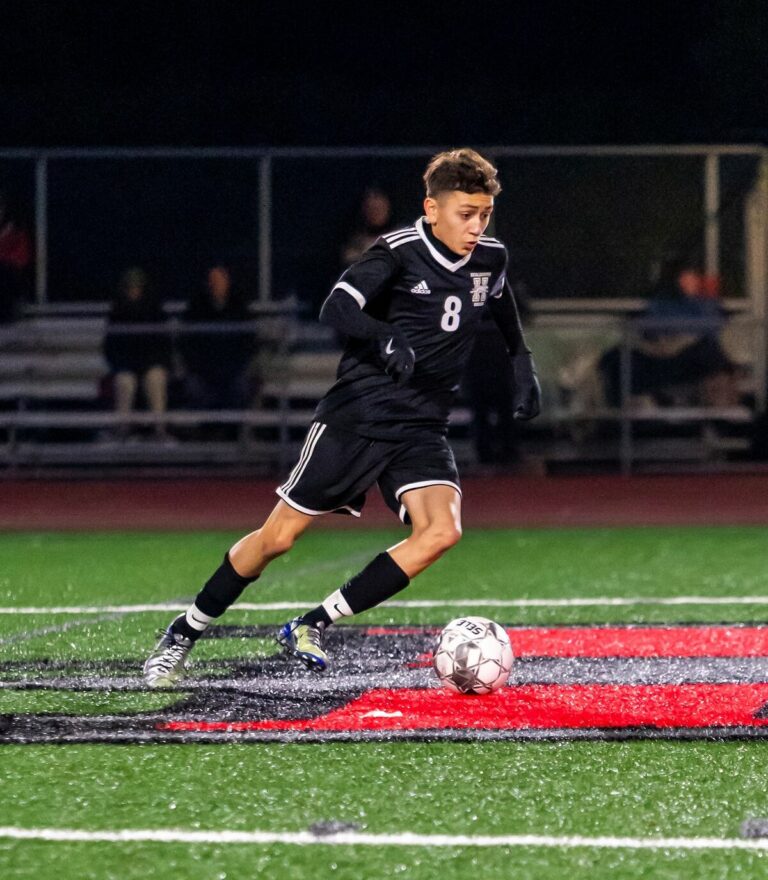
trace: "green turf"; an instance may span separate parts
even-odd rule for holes
[[[182,699],[184,695],[177,692],[114,692],[110,693],[96,692],[79,692],[52,690],[0,690],[0,715],[5,714],[31,713],[93,715],[116,714],[122,715],[159,710],[170,706]]]
[[[0,746],[0,825],[93,829],[154,828],[300,831],[319,820],[353,822],[368,832],[736,837],[745,818],[768,817],[765,743],[625,743],[497,744],[186,745],[160,746]],[[0,878],[67,877],[125,880],[163,875],[166,868],[203,878],[242,877],[456,878],[469,876],[586,880],[650,878],[757,878],[768,873],[768,855],[739,852],[682,853],[540,849],[509,850],[317,847],[15,842],[0,839]],[[724,596],[761,595],[766,585],[766,532],[761,528],[641,529],[468,531],[460,545],[413,584],[403,598],[420,599]],[[194,594],[238,534],[136,533],[116,534],[17,534],[0,536],[0,606],[102,605],[185,601]],[[139,667],[169,613],[0,615],[0,660],[127,660]],[[317,601],[356,571],[377,551],[403,538],[405,531],[311,532],[243,596],[251,602]],[[768,615],[768,606],[664,606],[633,607],[513,608],[490,614],[509,623],[599,623],[615,621],[761,621]],[[176,694],[0,692],[0,714],[19,711],[93,713],[147,711],[177,700]],[[457,608],[377,609],[365,621],[441,623],[472,606]],[[201,665],[240,656],[243,647],[236,638],[201,641],[195,657]],[[285,611],[251,612],[232,610],[226,623],[276,623],[289,616]],[[271,643],[248,639],[247,650],[267,653]]]
[[[768,796],[764,782],[765,748],[748,744],[672,744],[668,743],[532,745],[497,744],[343,744],[319,747],[285,746],[4,747],[0,751],[8,797],[0,806],[0,824],[27,827],[57,827],[90,829],[139,828],[300,831],[321,820],[351,822],[372,833],[473,834],[572,834],[630,836],[736,836],[744,818],[768,815]],[[740,853],[657,853],[537,850],[492,851],[467,848],[458,852],[359,848],[350,854],[345,848],[237,847],[193,847],[126,844],[68,844],[68,864],[83,866],[70,876],[87,876],[96,850],[102,877],[141,877],[154,860],[171,857],[177,866],[190,871],[197,865],[247,876],[253,861],[278,874],[282,865],[291,865],[290,877],[311,877],[317,865],[367,866],[366,877],[397,876],[396,864],[408,864],[408,877],[460,876],[456,863],[486,870],[485,876],[557,877],[565,865],[579,877],[663,877],[731,877],[726,869],[756,870],[764,855]],[[54,859],[61,845],[18,843],[6,849],[16,865],[31,859]],[[141,854],[140,860],[120,869],[116,867],[127,852]],[[445,863],[441,875],[433,873],[436,863]]]
[[[64,875],[82,880],[146,880],[175,872],[202,880],[227,880],[231,878],[289,878],[293,880],[345,880],[419,878],[426,880],[465,880],[469,878],[516,878],[535,880],[542,878],[567,878],[571,880],[596,880],[603,877],[615,880],[757,880],[765,875],[768,862],[763,854],[729,853],[714,856],[710,853],[655,852],[642,858],[628,854],[584,849],[565,851],[522,849],[459,849],[428,850],[398,847],[313,847],[311,852],[283,845],[226,847],[147,844],[74,844],[26,842],[23,849],[7,849],[0,841],[0,866],[6,861],[13,880],[62,880],[57,863],[61,862],[76,873]]]
[[[766,534],[764,528],[468,530],[459,546],[420,576],[409,589],[408,598],[474,597],[479,598],[537,598],[559,596],[599,596],[750,595],[764,590]],[[193,596],[239,534],[215,533],[185,533],[15,534],[0,536],[0,603],[13,606],[161,602]],[[289,553],[274,562],[262,579],[246,593],[251,601],[311,600],[355,573],[373,554],[405,537],[405,530],[333,531],[317,531],[306,534]]]
[[[159,827],[246,830],[299,831],[322,819],[354,822],[375,833],[411,831],[422,834],[595,834],[641,836],[737,836],[740,823],[747,817],[768,816],[768,788],[764,783],[766,749],[746,743],[670,743],[666,742],[532,744],[500,743],[351,743],[316,746],[257,745],[73,746],[55,749],[45,746],[2,746],[5,790],[16,795],[0,803],[0,824],[41,825],[98,829]],[[51,771],[66,784],[49,788]]]

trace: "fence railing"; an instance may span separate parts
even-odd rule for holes
[[[141,410],[117,414],[106,401],[84,396],[75,388],[64,406],[54,403],[66,376],[55,360],[77,336],[92,390],[107,367],[99,358],[104,332],[119,326],[106,324],[104,308],[79,304],[75,314],[52,307],[56,317],[41,307],[32,310],[39,316],[10,329],[28,332],[26,352],[18,342],[0,353],[0,396],[9,404],[15,399],[16,407],[0,412],[0,453],[9,466],[60,461],[67,451],[52,444],[53,432],[76,429],[94,432],[69,455],[80,455],[84,462],[140,461],[142,449],[93,444],[99,429],[129,425],[150,427],[163,424],[181,431],[208,423],[243,427],[239,446],[199,453],[213,464],[220,453],[230,463],[261,459],[274,469],[286,470],[312,414],[314,403],[332,382],[338,352],[332,338],[316,336],[320,325],[299,323],[291,310],[276,304],[254,306],[261,318],[224,327],[220,324],[188,325],[179,319],[180,304],[171,305],[169,321],[153,325],[122,325],[129,335],[164,332],[174,341],[199,332],[249,331],[264,334],[266,315],[278,316],[266,337],[275,358],[261,376],[261,386],[269,402],[255,401],[252,408],[224,410],[191,410],[182,400],[161,415]],[[694,335],[721,330],[721,321],[685,320],[652,320],[621,315],[586,317],[555,315],[535,316],[527,333],[539,366],[545,394],[542,417],[525,428],[532,447],[546,457],[550,433],[579,427],[616,426],[618,441],[614,450],[598,449],[606,460],[618,461],[623,472],[630,472],[644,454],[638,427],[679,425],[708,426],[720,422],[747,427],[759,405],[757,365],[763,330],[748,315],[737,312],[726,324],[737,336],[742,387],[740,404],[733,406],[706,406],[693,399],[639,410],[632,401],[632,348],[646,332],[684,332]],[[591,355],[593,369],[599,355],[612,345],[621,348],[621,405],[611,407],[600,395],[585,400],[567,396],[564,376],[575,356]],[[183,441],[178,448],[158,451],[147,446],[144,457],[170,463],[187,459],[191,446]],[[453,423],[469,442],[472,422],[471,400],[455,409]],[[15,386],[8,368],[14,359],[24,358],[18,369],[27,393]],[[50,364],[46,361],[47,338],[56,351]],[[266,431],[269,436],[255,442],[250,432]],[[77,386],[76,365],[67,373]],[[51,379],[55,387],[47,394],[45,383]]]
[[[185,272],[200,255],[214,250],[244,264],[252,295],[263,302],[294,292],[313,304],[337,269],[344,224],[354,223],[361,192],[372,183],[391,194],[394,224],[412,221],[421,202],[421,172],[426,161],[440,146],[407,148],[327,148],[81,149],[0,150],[0,170],[9,165],[6,176],[18,181],[19,197],[34,206],[35,256],[34,289],[36,303],[79,298],[107,299],[115,276],[128,264],[150,263],[172,299],[189,280]],[[500,235],[513,249],[516,270],[539,297],[632,296],[642,292],[653,264],[672,249],[697,254],[707,274],[723,278],[727,294],[764,302],[768,276],[765,239],[768,209],[767,149],[759,145],[520,147],[493,145],[480,148],[500,166],[503,187],[494,222]]]

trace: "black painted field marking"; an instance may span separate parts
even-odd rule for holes
[[[243,657],[199,662],[179,688],[180,700],[162,711],[99,715],[21,713],[0,715],[0,742],[300,742],[409,740],[557,740],[665,738],[699,739],[768,737],[768,626],[726,625],[694,626],[527,627],[510,629],[513,646],[521,646],[509,687],[490,697],[457,697],[438,688],[428,661],[437,630],[433,628],[339,626],[329,632],[328,648],[334,662],[333,671],[325,677],[309,676],[304,668],[282,656],[248,657],[248,639],[272,636],[272,627],[216,627],[211,637],[243,640]],[[0,664],[0,707],[3,691],[62,690],[73,693],[144,692],[139,659],[132,661],[11,661]]]

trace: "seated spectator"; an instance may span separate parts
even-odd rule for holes
[[[389,197],[382,191],[376,188],[369,188],[364,192],[360,208],[358,223],[342,247],[340,256],[342,265],[346,267],[357,261],[362,255],[377,239],[381,235],[391,229],[392,215],[392,209]]]
[[[703,276],[697,268],[685,262],[677,261],[668,265],[653,291],[643,317],[664,321],[705,320],[711,325],[698,331],[696,327],[646,331],[630,351],[632,395],[651,395],[657,403],[664,403],[671,387],[694,384],[698,386],[702,403],[713,406],[733,406],[739,401],[735,378],[735,367],[724,352],[719,339],[719,332],[724,320],[724,313],[718,301],[705,290]],[[621,349],[617,346],[604,353],[598,365],[603,377],[606,401],[611,407],[621,406]]]
[[[150,411],[160,417],[167,412],[168,378],[172,363],[171,336],[161,331],[136,332],[142,324],[158,324],[165,321],[164,312],[149,287],[146,274],[139,268],[131,268],[122,275],[108,318],[108,327],[103,346],[104,355],[110,367],[113,385],[115,409],[125,419],[125,423],[118,426],[116,433],[117,439],[125,439],[131,434],[130,415],[136,402],[137,392],[141,386]],[[173,442],[163,422],[159,420],[154,427],[155,436],[165,442]]]
[[[18,224],[11,213],[7,198],[0,192],[0,324],[12,322],[18,318],[24,297],[25,275],[31,262],[32,248],[29,236]]]
[[[188,406],[199,409],[242,409],[249,405],[252,395],[250,369],[255,353],[255,335],[252,329],[238,329],[237,324],[251,320],[244,299],[233,284],[229,269],[219,264],[208,269],[205,286],[191,298],[183,318],[193,332],[181,332],[180,349],[186,369],[185,389]],[[221,325],[202,328],[197,332],[192,328],[196,324]]]

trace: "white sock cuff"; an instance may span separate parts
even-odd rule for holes
[[[194,603],[193,603],[187,611],[185,617],[186,621],[190,627],[200,632],[204,631],[214,618],[201,612]]]
[[[352,616],[353,612],[340,590],[337,590],[323,601],[322,606],[333,622],[343,617]]]

